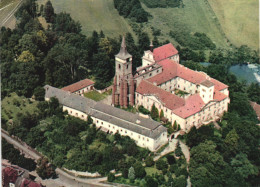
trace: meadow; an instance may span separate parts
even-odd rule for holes
[[[82,33],[88,36],[91,35],[94,30],[99,31],[103,30],[105,35],[111,37],[117,37],[126,33],[129,32],[133,34],[133,32],[130,26],[124,18],[119,15],[113,4],[113,0],[80,0],[76,1],[64,0],[51,0],[53,6],[56,13],[63,12],[71,13],[71,17],[75,20],[80,22],[82,26]],[[47,0],[38,0],[39,4],[45,4]]]
[[[16,17],[12,16],[12,10],[14,10],[16,6],[17,6],[20,1],[21,0],[1,0],[0,3],[0,27],[2,26],[11,27],[9,28],[14,28],[15,24],[15,18]]]
[[[243,45],[247,45],[254,49],[259,49],[259,1],[255,0],[216,0],[208,0],[218,19],[227,37],[234,45],[238,46]]]
[[[145,10],[151,14],[152,18],[147,22],[149,23],[144,24],[144,30],[151,33],[150,28],[153,27],[161,30],[161,35],[158,39],[164,40],[168,39],[176,45],[179,43],[170,38],[169,33],[172,29],[177,27],[183,30],[187,30],[191,33],[199,32],[207,34],[216,45],[218,47],[224,47],[224,48],[228,47],[227,38],[226,40],[225,35],[220,26],[218,20],[215,15],[210,6],[203,0],[198,0],[194,1],[188,0],[183,0],[184,6],[183,8],[149,8],[142,4]],[[146,1],[142,0],[140,1]]]

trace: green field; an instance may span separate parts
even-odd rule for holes
[[[216,15],[227,37],[234,45],[238,46],[246,44],[250,47],[255,49],[259,49],[259,0],[208,0]]]
[[[91,35],[94,30],[98,31],[103,30],[106,36],[114,37],[118,37],[118,36],[128,32],[133,33],[133,32],[130,26],[124,18],[120,16],[114,7],[113,0],[79,0],[75,1],[65,0],[51,0],[56,13],[63,12],[70,13],[73,19],[78,21],[82,24],[82,32],[88,36]],[[39,3],[45,3],[47,0],[38,0]]]
[[[0,27],[2,26],[11,27],[9,28],[14,28],[15,26],[15,18],[12,13],[12,9],[13,11],[18,4],[20,0],[1,0],[0,3]]]
[[[205,0],[183,0],[184,4],[184,8],[147,8],[143,3],[142,5],[146,11],[150,13],[154,17],[147,23],[143,25],[149,33],[149,31],[151,26],[161,30],[162,36],[158,38],[163,40],[168,39],[173,42],[176,46],[178,44],[172,39],[170,39],[169,34],[170,30],[177,25],[181,25],[187,30],[191,33],[199,32],[207,34],[218,47],[228,47],[227,41],[224,34],[222,30],[214,13],[210,7],[209,4],[205,3]]]

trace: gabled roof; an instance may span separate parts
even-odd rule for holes
[[[160,136],[162,132],[168,131],[167,129],[157,122],[150,119],[144,118],[136,114],[133,114],[129,112],[104,104],[100,102],[96,102],[90,99],[53,87],[47,85],[43,87],[46,89],[45,95],[45,99],[46,98],[56,97],[59,101],[59,103],[63,105],[85,113],[92,116],[105,121],[109,122],[118,126],[124,128],[131,130],[135,132],[151,138],[156,138]]]
[[[80,81],[79,81],[63,88],[61,89],[67,91],[68,91],[72,93],[82,89],[89,86],[94,84],[95,83],[91,80],[89,79],[85,79]]]
[[[152,95],[158,98],[162,103],[165,106],[169,109],[173,110],[180,107],[185,105],[185,101],[184,99],[177,96],[160,88],[145,80],[143,80],[139,85],[135,91],[143,95]]]
[[[154,83],[154,82],[158,85],[159,85],[168,81],[174,78],[179,77],[190,82],[194,84],[200,84],[206,81],[208,85],[212,83],[213,84],[214,84],[216,90],[222,90],[228,87],[228,86],[220,82],[215,79],[209,77],[206,73],[202,72],[198,72],[190,69],[170,59],[166,59],[156,63],[163,67],[163,72],[147,80],[150,82]]]
[[[44,86],[44,87],[46,91],[45,94],[45,98],[47,98],[56,97],[59,101],[59,103],[68,107],[78,110],[82,112],[89,113],[90,107],[93,107],[96,103],[95,101],[78,95],[76,94],[71,93],[67,91],[62,90],[48,85]]]
[[[219,101],[221,101],[228,97],[228,96],[215,89],[214,92],[214,94],[213,99]]]
[[[164,132],[168,130],[167,129],[157,122],[147,118],[144,118],[136,114],[131,113],[118,108],[113,107],[109,105],[104,104],[100,102],[98,102],[93,108],[91,115],[97,118],[118,126],[132,131],[145,136],[156,139],[158,137]]]
[[[185,100],[185,106],[178,108],[173,111],[173,113],[183,118],[186,118],[200,111],[203,106],[205,106],[205,104],[201,98],[199,94],[194,94],[196,95],[191,95],[190,97]]]
[[[170,43],[169,43],[154,49],[153,52],[153,54],[155,61],[160,61],[164,59],[168,58],[177,54],[178,54],[178,50]]]

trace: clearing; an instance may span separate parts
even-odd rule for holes
[[[259,1],[255,0],[208,0],[218,19],[227,37],[234,45],[238,46],[243,45],[247,45],[252,48],[258,50],[259,48]]]
[[[2,115],[1,117],[6,120],[13,119],[15,122],[18,113],[23,113],[24,115],[27,111],[28,112],[31,114],[33,114],[35,112],[37,112],[37,107],[38,101],[31,101],[30,99],[26,98],[23,96],[19,96],[15,93],[11,93],[2,100]]]
[[[105,35],[111,37],[117,37],[124,34],[128,32],[134,34],[130,26],[124,18],[119,15],[113,4],[113,0],[82,0],[78,1],[62,0],[51,0],[55,11],[55,13],[64,12],[70,13],[71,17],[75,20],[80,22],[82,26],[82,33],[88,36],[90,36],[94,30],[99,31],[103,30]],[[47,0],[38,0],[38,4],[45,4]]]

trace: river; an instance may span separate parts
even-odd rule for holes
[[[234,65],[229,68],[229,71],[235,75],[240,81],[245,80],[248,84],[252,83],[256,83],[257,81],[260,85],[260,65],[252,64],[245,64],[241,65]],[[207,66],[211,64],[207,62],[206,62],[202,62],[201,64],[205,66]]]

